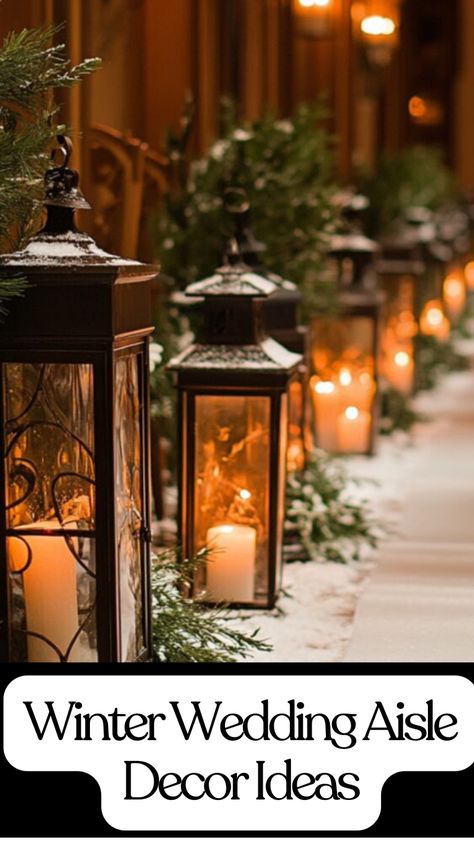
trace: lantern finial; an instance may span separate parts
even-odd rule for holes
[[[260,254],[266,250],[266,245],[257,239],[250,225],[250,204],[247,193],[244,188],[230,187],[224,191],[224,204],[225,208],[232,218],[234,226],[234,238],[237,242],[241,258],[247,265],[257,271],[261,269]],[[232,261],[230,250],[233,241],[229,241],[226,250],[226,256]]]
[[[58,166],[54,166],[47,170],[44,177],[45,185],[45,198],[44,203],[48,208],[53,207],[69,208],[73,210],[80,209],[90,209],[91,207],[79,188],[79,174],[77,170],[70,169],[68,165],[73,149],[72,141],[69,137],[62,135],[57,135],[58,147],[53,149],[51,153],[51,160],[54,165],[59,152],[64,158]]]

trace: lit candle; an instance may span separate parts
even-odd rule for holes
[[[420,316],[420,330],[422,334],[433,336],[440,341],[445,341],[449,338],[450,328],[449,321],[444,314],[440,300],[433,299],[426,303]]]
[[[395,347],[387,355],[385,359],[385,368],[384,373],[387,380],[395,389],[403,394],[410,394],[413,388],[414,368],[414,362],[412,354],[406,350],[402,350]]]
[[[352,370],[347,367],[342,367],[339,372],[338,378],[340,386],[340,408],[355,405],[362,409],[370,409],[371,404],[375,388],[374,380],[369,371],[363,370]]]
[[[207,582],[206,591],[212,599],[218,602],[251,602],[254,598],[254,589],[257,533],[253,527],[234,523],[224,524],[208,529],[206,542],[210,552],[207,568]]]
[[[60,529],[61,525],[58,520],[36,522],[17,528],[18,534],[28,529],[42,530],[45,534],[33,535],[24,535],[21,540],[14,537],[8,537],[8,548],[11,570],[20,570],[25,566],[27,559],[27,544],[31,553],[31,563],[22,575],[24,592],[27,630],[42,635],[56,645],[64,655],[79,627],[78,614],[76,573],[76,559],[62,536],[49,534],[51,530]],[[38,638],[27,635],[28,662],[57,662],[59,658],[54,649]],[[70,655],[70,660],[78,660],[74,656],[78,643],[76,642]],[[69,523],[68,528],[76,528],[76,523]]]
[[[474,260],[470,260],[465,264],[464,274],[467,286],[470,291],[474,291]]]
[[[369,412],[361,410],[354,406],[349,406],[338,416],[337,423],[337,440],[339,453],[364,453],[369,449],[370,435],[371,416]]]
[[[327,380],[320,380],[316,377],[311,379],[311,393],[313,397],[315,413],[316,431],[317,443],[318,447],[331,452],[337,450],[337,442],[336,423],[340,408],[340,391],[334,382]]]
[[[447,312],[451,320],[456,324],[465,307],[466,299],[466,292],[464,280],[458,273],[447,275],[443,285],[443,298]]]

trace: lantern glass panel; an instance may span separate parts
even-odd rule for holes
[[[121,661],[135,661],[144,647],[144,620],[142,583],[143,579],[142,537],[143,525],[142,425],[141,421],[139,379],[139,364],[142,357],[133,352],[118,356],[115,366],[115,481],[117,552],[119,568],[121,639]]]
[[[413,391],[415,370],[414,359],[414,338],[417,333],[417,322],[415,316],[415,284],[414,277],[409,275],[393,275],[383,277],[383,284],[386,295],[385,316],[381,342],[382,356],[382,370],[385,378],[392,387],[403,394],[409,394]]]
[[[315,374],[311,379],[310,387],[315,411],[316,445],[331,452],[344,453],[363,453],[371,451],[374,399],[376,390],[375,371],[375,356],[376,328],[374,319],[367,316],[345,316],[337,319],[315,319],[313,323],[314,335],[312,355]]]
[[[256,596],[268,593],[270,437],[271,399],[266,396],[232,395],[197,395],[195,401],[195,466],[194,519],[195,551],[208,545],[210,553],[204,580],[196,583],[212,601],[253,602]]]
[[[275,586],[277,593],[280,587],[282,575],[282,556],[283,538],[286,498],[286,485],[283,480],[279,485],[278,494],[277,523],[276,578],[276,584]],[[281,396],[280,415],[280,424],[279,477],[285,477],[288,458],[287,454],[289,425],[288,422],[289,406],[287,393]]]
[[[93,367],[89,364],[11,362],[3,364],[5,435],[6,446],[5,469],[7,512],[7,541],[10,612],[12,620],[12,660],[45,661],[97,661],[95,598],[95,495],[93,389]]]
[[[289,414],[288,437],[287,460],[287,469],[289,473],[303,470],[305,463],[305,444],[304,439],[305,435],[304,426],[304,385],[301,377],[292,381],[289,388]]]

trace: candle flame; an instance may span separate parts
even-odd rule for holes
[[[322,8],[326,7],[330,5],[331,0],[299,0],[299,5],[305,8],[318,7]]]
[[[342,386],[349,386],[352,382],[352,376],[350,370],[346,368],[342,368],[339,374],[339,380]]]
[[[426,319],[429,324],[433,326],[437,326],[441,324],[443,320],[443,314],[441,308],[437,307],[431,307],[426,314]]]
[[[354,406],[350,406],[346,408],[345,413],[344,413],[347,419],[352,421],[357,419],[359,415],[359,410]]]
[[[252,496],[250,491],[244,488],[240,490],[239,495],[242,500],[249,500]]]
[[[378,15],[372,15],[363,19],[361,23],[361,31],[365,34],[373,36],[389,36],[393,34],[396,28],[395,23],[391,18],[385,17]]]
[[[319,394],[329,394],[333,393],[335,389],[335,384],[330,381],[320,381],[314,386],[315,391]]]
[[[394,359],[395,364],[400,367],[403,368],[408,366],[410,361],[410,357],[408,353],[404,351],[400,351],[395,354]]]
[[[453,297],[457,297],[462,296],[464,288],[463,282],[459,279],[454,277],[448,277],[445,282],[444,291],[447,296]]]

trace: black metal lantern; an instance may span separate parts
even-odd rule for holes
[[[275,291],[275,285],[269,280],[253,272],[242,263],[235,243],[227,263],[212,276],[187,288],[186,294],[204,299],[204,325],[202,339],[171,362],[169,367],[176,372],[179,401],[181,455],[180,462],[180,526],[184,554],[189,557],[207,546],[210,551],[209,561],[194,579],[193,597],[209,602],[223,602],[245,606],[270,607],[275,603],[280,585],[286,468],[288,390],[302,360],[263,333],[261,311],[263,301]]]
[[[354,196],[345,207],[346,231],[332,238],[330,256],[334,262],[338,285],[337,312],[332,315],[316,313],[312,319],[311,357],[314,374],[309,384],[314,406],[316,439],[318,446],[333,453],[356,454],[370,454],[374,452],[379,412],[378,364],[380,319],[383,294],[378,288],[375,261],[378,247],[376,243],[363,235],[359,229],[358,215],[365,205],[362,197]]]
[[[3,584],[0,590],[0,643],[2,660],[40,662],[136,661],[151,658],[149,591],[148,392],[148,340],[152,330],[150,312],[150,283],[156,272],[155,268],[104,253],[89,236],[77,231],[74,222],[75,209],[89,207],[78,187],[78,174],[67,167],[71,149],[70,140],[59,137],[64,163],[46,173],[46,225],[23,250],[0,258],[1,275],[21,274],[30,283],[25,297],[12,303],[10,315],[0,334],[1,418],[3,511],[1,516],[0,565]]]
[[[288,407],[288,432],[287,469],[289,473],[302,471],[305,467],[307,454],[312,450],[312,439],[308,383],[309,379],[309,329],[300,323],[299,314],[302,299],[302,295],[296,284],[267,269],[260,256],[267,250],[266,245],[256,239],[250,224],[250,206],[245,190],[230,187],[225,193],[226,207],[234,219],[235,236],[242,259],[249,268],[268,279],[275,285],[275,292],[264,301],[262,308],[265,333],[275,339],[287,349],[301,356],[302,360],[298,368],[297,376],[291,380]]]
[[[426,272],[426,264],[424,258],[426,252],[419,232],[406,221],[399,223],[393,231],[381,240],[381,256],[377,263],[377,268],[381,285],[386,297],[383,312],[383,323],[381,335],[381,372],[387,384],[402,394],[409,395],[413,392],[415,385],[415,338],[418,332],[417,303],[419,294],[418,289]]]
[[[417,277],[415,300],[415,310],[418,322],[418,336],[423,335],[432,336],[443,342],[449,335],[450,329],[449,321],[445,315],[442,298],[444,277],[452,260],[453,248],[438,236],[432,213],[429,209],[422,207],[411,207],[405,213],[405,218],[397,223],[403,230],[411,258],[423,261],[425,271]]]

